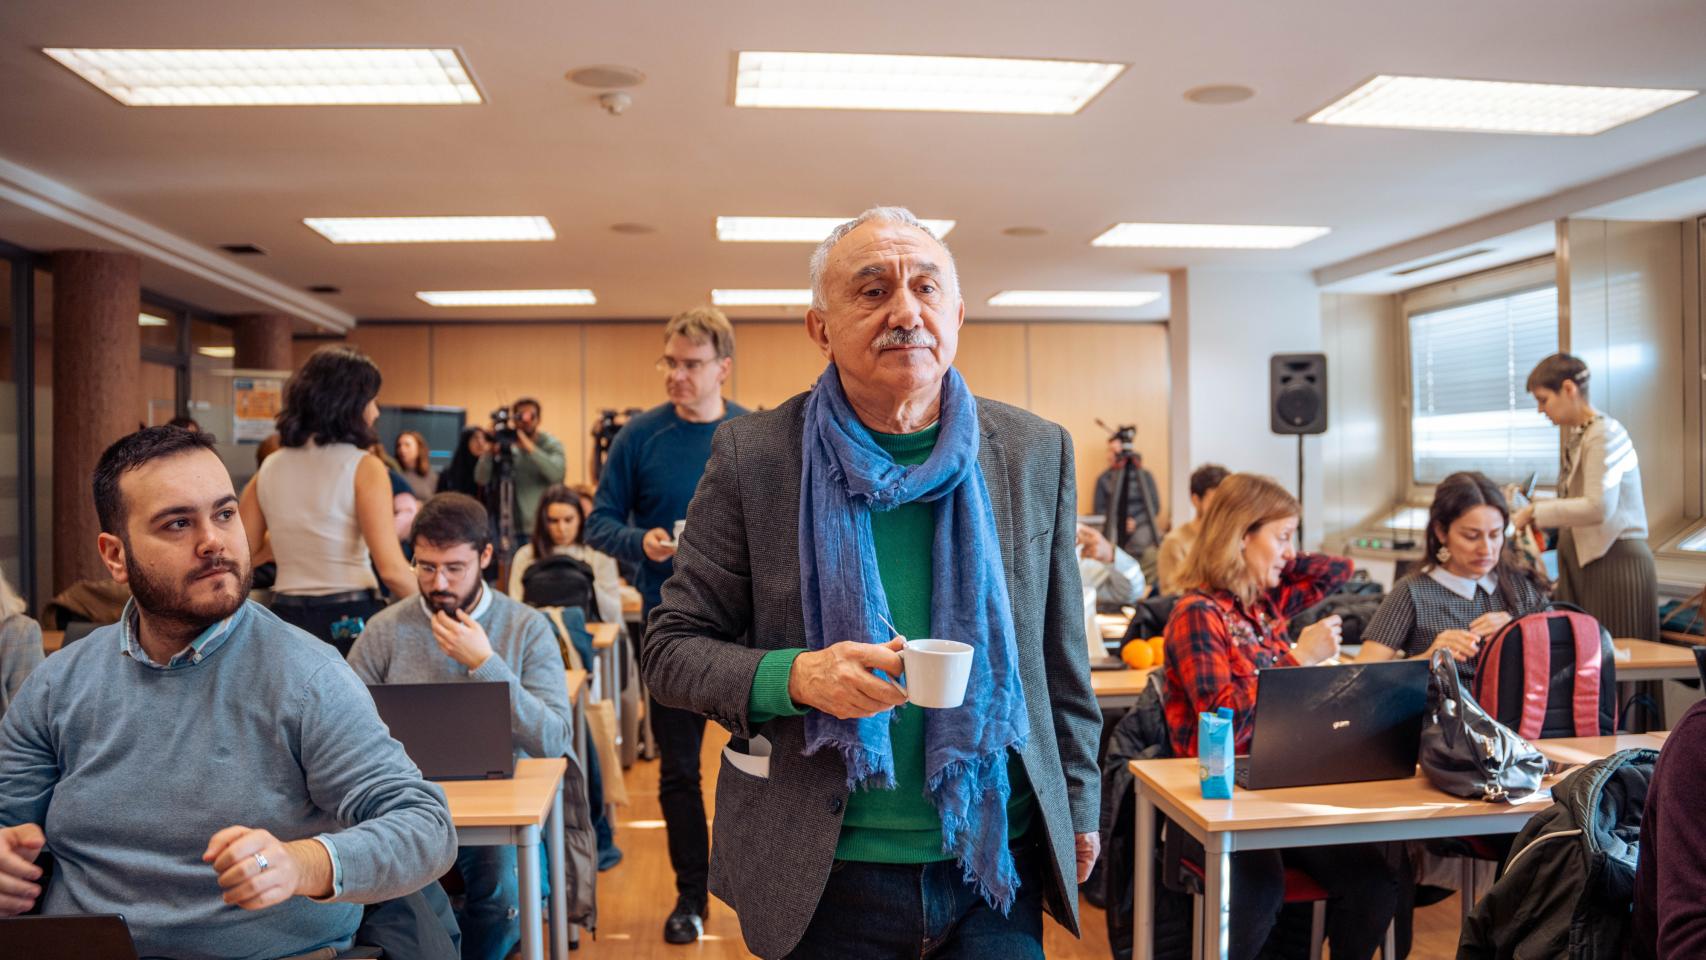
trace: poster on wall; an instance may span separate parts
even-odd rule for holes
[[[233,378],[234,440],[239,443],[259,443],[275,431],[275,419],[282,405],[283,380],[268,378],[239,378]]]

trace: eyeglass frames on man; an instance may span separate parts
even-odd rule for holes
[[[661,373],[673,373],[679,370],[686,372],[689,376],[693,376],[710,364],[715,363],[716,359],[706,360],[695,359],[681,360],[665,356],[659,358],[654,365],[656,370]]]

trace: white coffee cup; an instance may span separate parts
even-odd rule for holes
[[[953,708],[962,705],[973,660],[974,648],[964,642],[942,639],[912,639],[899,652],[904,664],[904,679],[908,702],[926,708]]]
[[[685,519],[674,521],[672,539],[678,543],[684,530],[686,523]]]

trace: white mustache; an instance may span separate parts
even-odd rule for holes
[[[918,347],[933,348],[938,345],[937,339],[928,330],[921,328],[891,328],[873,342],[873,347],[878,350],[893,347]]]

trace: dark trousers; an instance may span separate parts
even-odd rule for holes
[[[921,865],[899,865],[836,860],[817,909],[800,943],[788,956],[802,960],[861,960],[869,958],[922,957],[934,960],[1041,960],[1044,956],[1042,941],[1042,887],[1048,872],[1041,843],[1028,841],[1015,849],[1021,884],[1009,913],[1005,917],[979,894],[974,883],[968,883],[959,864],[953,860]]]
[[[1283,904],[1284,870],[1287,866],[1301,869],[1329,893],[1326,932],[1334,960],[1369,960],[1383,944],[1385,932],[1396,911],[1400,897],[1400,879],[1382,847],[1373,843],[1266,851],[1250,851],[1232,854],[1229,956],[1235,960],[1257,958],[1274,927]]]
[[[281,619],[335,646],[346,659],[350,649],[369,619],[385,608],[384,602],[372,595],[364,599],[321,602],[320,598],[303,596],[279,595],[274,597],[271,609]]]
[[[460,960],[460,932],[448,898],[441,886],[435,881],[415,893],[365,907],[362,920],[354,939],[354,945],[380,947],[385,956],[415,960]]]
[[[659,799],[666,828],[670,861],[675,874],[678,893],[703,907],[708,897],[709,837],[702,789],[700,760],[705,722],[703,715],[663,705],[650,698],[650,720],[660,759]]]

